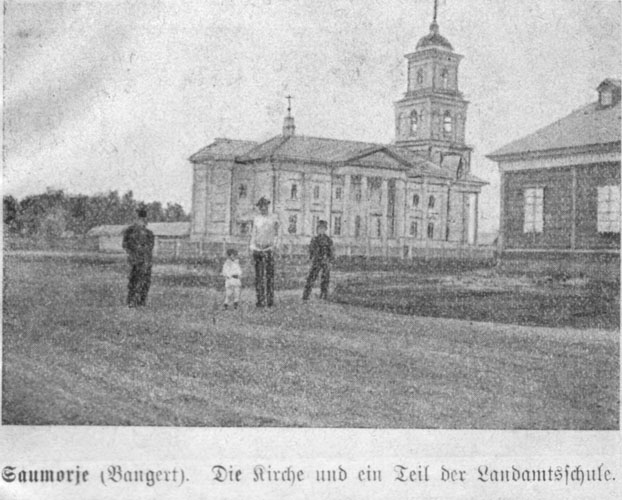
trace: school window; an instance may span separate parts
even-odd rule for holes
[[[410,226],[410,236],[415,237],[417,237],[418,233],[418,225],[417,221],[411,221]]]
[[[419,206],[420,198],[418,194],[413,194],[412,201],[412,205],[413,207],[417,207]]]
[[[543,204],[544,188],[528,188],[524,190],[524,222],[523,233],[543,233]]]
[[[313,189],[313,198],[317,200],[318,199],[320,198],[320,187],[319,185],[315,185]]]
[[[435,197],[432,195],[431,195],[428,200],[428,207],[429,209],[433,209],[435,206]]]
[[[341,187],[337,187],[335,190],[335,199],[337,200],[341,200],[342,196],[342,189]]]
[[[240,184],[238,190],[238,195],[239,199],[242,199],[247,197],[247,188],[246,184]]]
[[[602,186],[597,188],[597,229],[599,233],[620,233],[620,186],[610,185],[612,186]]]
[[[296,234],[297,230],[297,215],[290,215],[289,218],[288,223],[289,221],[288,228],[288,233],[291,234]]]
[[[241,235],[245,235],[249,233],[249,223],[247,222],[243,222],[239,224],[239,232]]]
[[[434,235],[434,223],[430,222],[431,223],[428,223],[427,231],[427,235],[428,239],[433,239]]]
[[[290,194],[290,200],[297,200],[298,198],[298,187],[295,183],[291,185]]]
[[[341,235],[341,227],[342,221],[341,216],[335,216],[333,222],[333,233],[336,237]]]
[[[357,238],[359,238],[361,234],[361,218],[358,214],[355,218],[354,231],[354,236]]]

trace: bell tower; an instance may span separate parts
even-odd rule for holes
[[[396,145],[407,148],[428,157],[437,164],[442,164],[445,156],[459,156],[468,171],[471,148],[465,144],[465,128],[468,103],[460,92],[458,75],[460,62],[463,56],[455,53],[450,42],[439,33],[439,26],[437,22],[437,0],[434,1],[434,13],[429,33],[420,39],[414,52],[405,56],[408,62],[407,88],[403,98],[395,103]]]

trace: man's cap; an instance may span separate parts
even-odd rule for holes
[[[322,227],[327,228],[328,226],[327,221],[323,220],[319,220],[317,224],[318,227]]]
[[[272,202],[263,196],[257,201],[256,206],[266,206],[270,204]]]
[[[136,212],[138,217],[141,218],[147,218],[147,210],[143,208],[139,208]]]

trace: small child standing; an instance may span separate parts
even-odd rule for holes
[[[333,259],[333,243],[331,238],[326,234],[327,230],[327,222],[323,220],[319,220],[317,227],[317,235],[311,241],[309,249],[310,254],[311,266],[306,282],[303,294],[303,300],[308,300],[313,284],[321,271],[320,294],[320,299],[327,299],[330,279],[330,264]]]
[[[233,306],[236,310],[240,299],[241,289],[241,279],[242,271],[238,259],[238,252],[234,249],[227,249],[227,258],[223,266],[221,274],[225,279],[225,297],[224,308],[227,310],[232,300]]]

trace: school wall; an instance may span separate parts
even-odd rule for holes
[[[504,240],[504,249],[569,250],[611,250],[620,248],[619,235],[614,237],[597,233],[597,187],[614,184],[620,185],[620,162],[594,164],[542,169],[535,169],[505,172],[501,192],[504,206],[501,223]],[[543,221],[543,231],[539,233],[527,233],[523,232],[524,216],[524,202],[523,193],[526,188],[544,188]],[[573,214],[575,218],[575,228],[574,247],[572,236]],[[576,186],[575,197],[576,206],[573,212],[573,184]],[[577,171],[573,175],[573,167]]]

